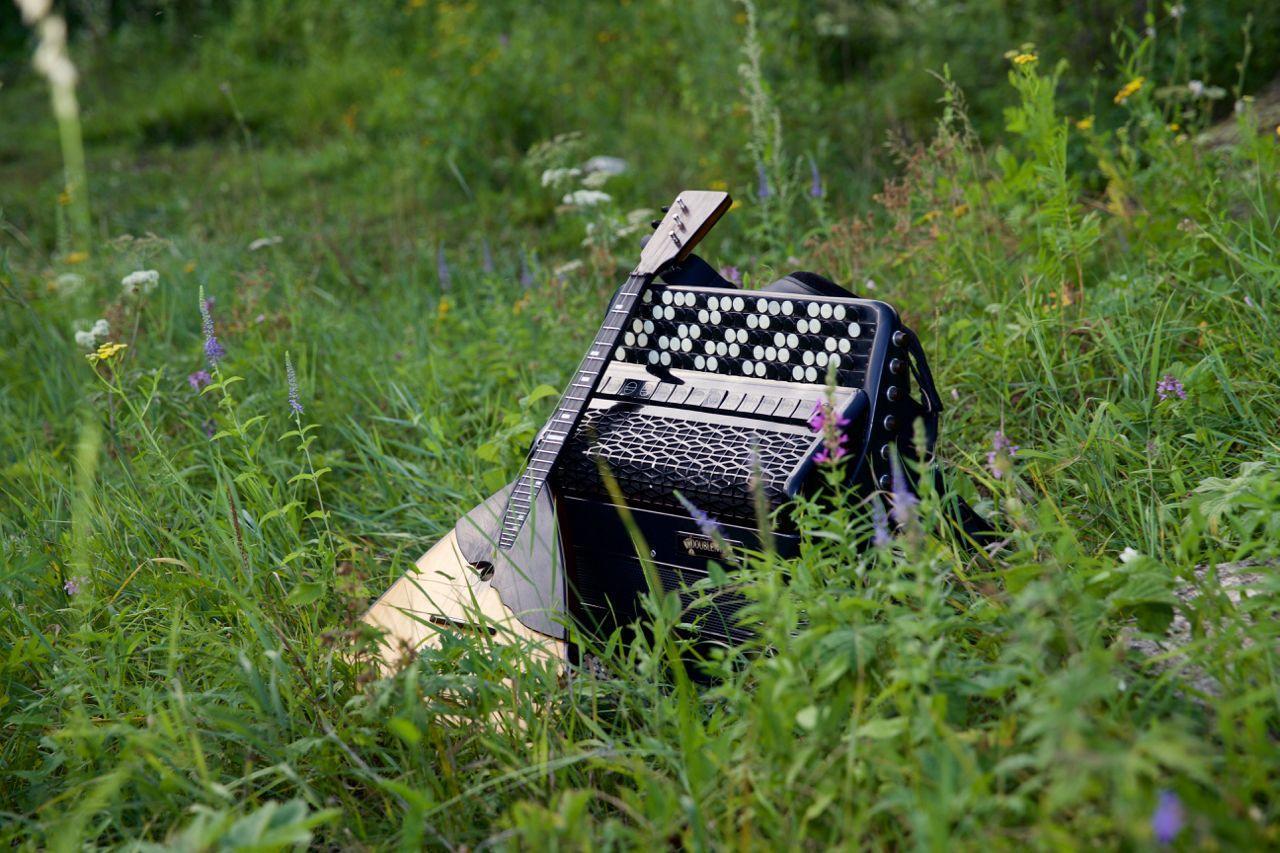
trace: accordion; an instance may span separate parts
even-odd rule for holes
[[[641,562],[614,502],[620,494],[641,533],[660,581],[692,607],[691,585],[708,575],[708,559],[724,558],[720,546],[760,548],[756,508],[762,496],[771,512],[821,481],[814,470],[825,443],[809,422],[825,400],[844,426],[847,476],[868,490],[891,488],[891,455],[914,458],[913,423],[921,416],[934,425],[940,405],[930,379],[922,395],[913,394],[913,374],[919,376],[918,343],[888,303],[855,297],[814,273],[795,273],[760,291],[738,291],[717,276],[707,285],[709,267],[702,271],[703,284],[658,284],[645,291],[559,459],[551,480],[566,562],[568,609],[578,620],[605,632],[634,620],[646,583]],[[734,618],[744,599],[732,592],[689,614],[701,641],[735,643],[750,637]],[[799,536],[783,512],[771,536],[782,557],[798,554]],[[691,517],[691,509],[713,519],[719,535],[714,537]],[[925,429],[930,446],[937,430]]]

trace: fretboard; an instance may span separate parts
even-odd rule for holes
[[[499,547],[507,551],[514,543],[530,513],[535,501],[550,475],[557,459],[567,440],[579,422],[587,400],[596,387],[639,298],[652,279],[652,275],[632,273],[615,296],[595,339],[567,387],[555,411],[531,452],[525,467],[508,499],[498,537]]]

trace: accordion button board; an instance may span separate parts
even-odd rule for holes
[[[896,312],[887,303],[856,298],[657,284],[647,289],[632,315],[558,463],[552,482],[568,556],[573,610],[605,624],[621,624],[634,615],[627,606],[645,587],[641,567],[604,480],[611,476],[639,526],[663,584],[673,589],[707,576],[707,561],[719,556],[718,546],[696,525],[676,493],[716,519],[725,540],[736,546],[757,547],[756,502],[762,493],[772,511],[821,478],[811,476],[823,439],[810,428],[810,418],[833,384],[833,411],[850,420],[846,429],[847,475],[873,485],[886,471],[889,444],[909,450],[896,422],[910,422],[908,355],[893,335],[901,329]],[[699,629],[707,639],[729,641],[744,636],[718,607]],[[781,517],[773,538],[784,556],[798,552],[798,537]],[[724,607],[735,611],[742,601],[726,593]]]

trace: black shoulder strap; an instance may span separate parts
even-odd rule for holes
[[[935,489],[944,501],[944,509],[949,519],[962,535],[962,542],[972,548],[983,548],[1000,540],[994,532],[990,523],[980,515],[958,494],[946,488],[945,478],[939,465],[931,458]],[[936,444],[942,404],[922,347],[916,334],[909,328],[902,326],[913,375],[921,392],[922,402],[921,417],[925,427],[927,443],[931,453]]]

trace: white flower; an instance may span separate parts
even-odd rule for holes
[[[1169,9],[1170,16],[1175,19],[1180,19],[1185,14],[1186,8],[1184,4],[1176,4]]]
[[[159,276],[158,272],[154,270],[138,270],[124,277],[121,282],[122,289],[126,295],[132,296],[139,293],[148,294],[154,290],[158,282]]]
[[[1120,562],[1123,564],[1129,563],[1141,557],[1142,553],[1131,547],[1126,547],[1119,555]]]
[[[99,318],[93,325],[90,332],[95,338],[99,338],[106,339],[110,334],[109,322],[103,318]]]
[[[84,283],[84,278],[80,275],[73,273],[64,273],[56,277],[55,286],[58,291],[65,295],[73,294],[80,290]]]
[[[274,235],[272,236],[259,238],[251,242],[248,247],[249,252],[258,251],[265,248],[282,243],[283,239],[280,235]]]
[[[74,336],[76,344],[79,348],[86,350],[93,350],[96,344],[96,339],[94,333],[89,330],[81,330],[75,332]]]
[[[583,178],[581,182],[583,186],[589,189],[598,189],[604,185],[611,176],[610,173],[602,171],[591,171]]]
[[[1187,87],[1191,95],[1196,98],[1201,97],[1204,93],[1205,87],[1202,81],[1197,79],[1193,79],[1188,82]]]
[[[570,261],[555,268],[552,273],[555,278],[559,279],[563,279],[576,272],[584,266],[584,262],[579,259]]]
[[[541,176],[541,185],[544,187],[554,187],[582,174],[581,170],[576,168],[553,168],[544,170]]]
[[[595,190],[578,190],[564,195],[562,202],[567,205],[581,207],[590,207],[611,201],[612,197],[606,193]]]
[[[597,155],[591,158],[581,168],[588,173],[600,172],[608,176],[618,175],[627,171],[628,165],[624,159],[612,156]]]

